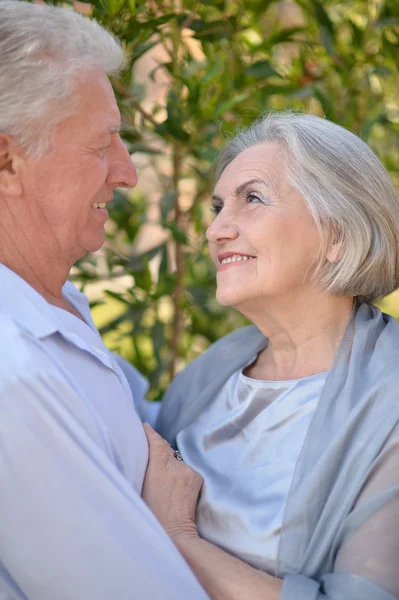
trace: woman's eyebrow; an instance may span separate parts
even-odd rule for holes
[[[254,184],[260,184],[267,185],[267,183],[263,180],[259,178],[253,178],[241,184],[237,187],[235,191],[235,195],[240,195],[246,187],[247,187]]]
[[[235,191],[235,195],[237,196],[241,194],[245,188],[251,185],[256,184],[261,184],[265,186],[270,187],[267,182],[266,183],[263,179],[257,178],[253,178],[249,180],[244,182],[238,186],[237,187]],[[216,194],[212,194],[212,200],[222,202],[222,198]]]

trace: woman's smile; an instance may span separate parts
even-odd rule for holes
[[[264,302],[280,303],[283,297],[290,299],[297,296],[300,291],[307,292],[309,285],[309,274],[320,253],[320,234],[302,196],[290,183],[286,175],[286,158],[282,149],[272,141],[248,148],[230,163],[217,182],[212,199],[212,206],[215,217],[207,231],[210,255],[217,269],[217,299],[220,304],[234,307],[248,317],[253,318],[253,309],[264,311]],[[228,277],[220,274],[225,271],[229,271]]]
[[[245,254],[229,252],[221,253],[218,257],[218,263],[217,268],[218,272],[225,270],[231,267],[238,266],[246,265],[250,261],[255,260],[255,256]]]

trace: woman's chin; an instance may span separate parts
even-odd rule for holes
[[[216,299],[218,303],[222,306],[227,306],[236,308],[237,306],[243,299],[238,296],[237,291],[231,290],[229,293],[227,290],[221,291],[217,290],[216,295]]]
[[[217,290],[216,293],[216,299],[218,303],[222,306],[230,306],[229,301],[229,294],[224,293]]]

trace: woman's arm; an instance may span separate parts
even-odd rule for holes
[[[169,444],[149,427],[145,425],[150,448],[150,459],[143,490],[143,498],[158,518],[212,600],[313,600],[399,600],[399,571],[397,567],[399,552],[399,429],[394,432],[376,461],[373,469],[355,505],[343,526],[342,542],[338,551],[332,572],[324,574],[317,580],[302,574],[287,575],[282,581],[252,567],[199,537],[195,524],[195,512],[199,494],[203,483],[201,475],[182,462],[177,461]]]
[[[282,585],[282,581],[250,566],[242,561],[230,555],[214,545],[202,539],[195,533],[181,533],[173,538],[176,546],[191,567],[200,582],[212,600],[279,600]]]
[[[175,459],[172,448],[149,425],[144,424],[150,448],[150,459],[143,490],[143,498],[160,521],[212,600],[279,600],[282,581],[254,568],[225,552],[218,547],[200,538],[195,525],[195,512],[199,494],[202,486],[202,477],[187,465]]]

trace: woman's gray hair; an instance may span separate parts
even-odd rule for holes
[[[253,146],[267,142],[277,142],[284,150],[286,159],[285,165],[287,181],[303,195],[321,235],[321,249],[319,261],[314,272],[314,278],[321,283],[326,293],[354,296],[370,302],[391,292],[399,286],[399,199],[387,171],[371,149],[357,136],[345,129],[325,119],[300,113],[283,112],[268,114],[232,138],[219,157],[216,172],[217,180],[224,170],[240,153]],[[336,262],[329,262],[326,257],[328,250],[335,242],[339,250]]]
[[[77,75],[94,70],[101,70],[108,74],[118,73],[123,65],[124,57],[122,49],[118,41],[95,21],[82,16],[70,9],[28,3],[17,0],[0,0],[0,132],[13,136],[29,155],[38,158],[47,151],[50,135],[56,126],[76,109],[73,91]]]

